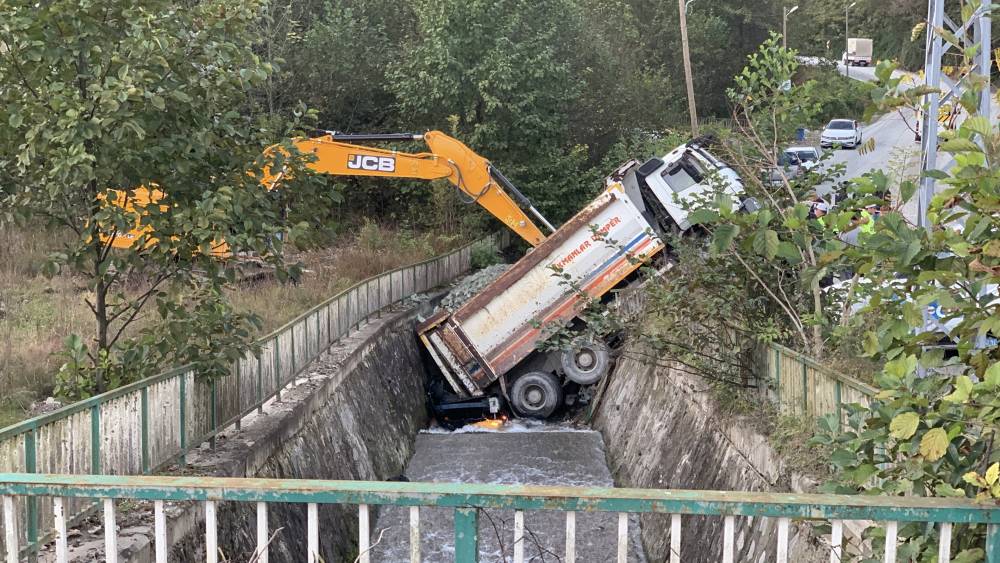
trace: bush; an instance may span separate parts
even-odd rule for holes
[[[481,242],[474,245],[471,250],[470,262],[473,269],[480,269],[504,262],[498,248],[491,242]]]
[[[799,66],[793,79],[794,83],[803,85],[804,93],[814,106],[811,122],[803,125],[815,127],[821,127],[833,118],[840,118],[864,120],[866,107],[870,101],[870,91],[873,87],[870,83],[851,79],[840,75],[832,65],[821,66]]]

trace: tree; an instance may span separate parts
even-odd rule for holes
[[[254,319],[228,311],[220,297],[221,286],[234,275],[232,267],[211,257],[211,248],[223,241],[233,249],[252,251],[281,269],[281,240],[274,237],[284,229],[276,200],[257,184],[264,165],[289,166],[301,180],[300,160],[275,150],[268,159],[260,155],[261,148],[290,132],[246,117],[247,94],[274,70],[251,52],[251,25],[263,3],[213,0],[182,6],[167,0],[77,2],[66,0],[38,3],[17,0],[0,3],[0,40],[7,51],[0,59],[0,120],[9,126],[0,137],[0,176],[12,180],[3,200],[4,219],[31,225],[43,236],[49,226],[63,228],[73,236],[49,261],[48,272],[66,269],[86,281],[85,299],[95,318],[95,339],[90,345],[78,337],[70,341],[63,391],[70,395],[86,395],[135,378],[170,361],[205,361],[208,373],[219,372],[245,341]],[[146,207],[142,222],[154,230],[138,237],[129,250],[114,250],[112,243],[134,226],[138,212],[104,203],[108,188],[128,189],[137,186],[159,187],[167,194],[159,204]],[[203,350],[185,345],[221,324],[233,328],[217,349]],[[157,331],[151,310],[167,325],[195,317],[203,322],[188,322],[186,331]]]

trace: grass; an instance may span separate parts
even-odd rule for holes
[[[307,270],[297,284],[283,284],[270,280],[247,287],[232,288],[229,293],[230,301],[237,310],[254,312],[262,319],[264,334],[281,326],[316,304],[362,280],[380,273],[425,260],[452,250],[467,242],[468,238],[399,230],[367,222],[345,241],[331,247],[295,253],[289,256],[289,260],[302,262]]]
[[[829,446],[811,445],[807,442],[816,434],[817,427],[815,418],[799,416],[777,415],[769,437],[771,445],[780,456],[788,469],[794,472],[801,473],[821,481],[830,475],[828,460],[832,450]]]
[[[83,300],[86,294],[83,281],[64,274],[50,280],[41,274],[41,266],[47,253],[58,247],[59,236],[33,234],[22,230],[0,229],[0,426],[4,426],[22,416],[34,401],[51,393],[54,383],[54,375],[62,361],[53,354],[61,348],[64,337],[73,332],[86,333],[90,325],[90,313]]]
[[[31,404],[51,395],[55,384],[55,375],[63,361],[58,354],[67,336],[74,333],[89,341],[95,335],[93,318],[84,301],[88,293],[84,279],[62,273],[50,279],[41,274],[41,267],[46,255],[59,247],[59,235],[37,235],[21,229],[0,228],[0,428],[30,416]],[[330,296],[365,278],[447,252],[464,244],[469,238],[413,232],[366,222],[352,233],[346,235],[330,247],[291,253],[287,259],[302,262],[307,270],[298,284],[282,284],[272,279],[228,289],[231,302],[238,310],[255,312],[263,321],[262,334],[275,329]]]

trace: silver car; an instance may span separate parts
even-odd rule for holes
[[[780,185],[786,180],[792,180],[804,174],[817,165],[820,159],[819,150],[814,147],[806,146],[793,146],[785,149],[777,158],[778,167],[770,169],[768,178],[771,185]]]

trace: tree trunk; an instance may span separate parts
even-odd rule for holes
[[[95,275],[98,279],[95,289],[95,300],[94,313],[97,326],[96,342],[97,346],[94,371],[96,392],[101,393],[105,391],[105,378],[101,361],[109,347],[109,324],[107,305],[107,295],[108,287],[100,272],[101,267],[100,252],[100,247],[98,246],[94,263]]]

